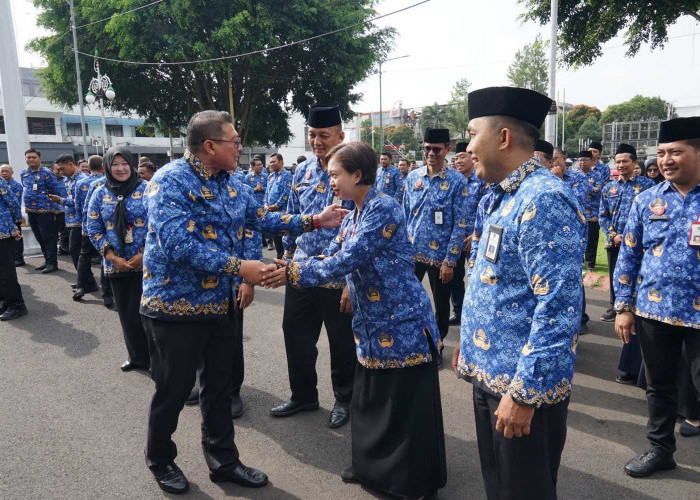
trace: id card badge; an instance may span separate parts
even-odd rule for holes
[[[490,225],[488,234],[486,247],[484,255],[485,259],[493,263],[496,263],[499,255],[503,230],[503,226]]]
[[[134,242],[133,233],[133,231],[131,227],[128,227],[125,236],[124,241],[126,244],[130,244]]]
[[[700,247],[700,220],[695,222],[691,223],[690,231],[689,246]]]
[[[340,198],[336,195],[334,195],[332,200],[332,204],[341,206],[342,204],[342,202]]]
[[[444,225],[444,211],[441,209],[437,209],[433,211],[434,220],[434,224],[440,226]]]
[[[38,183],[34,182],[36,183],[33,183],[33,185],[32,190],[36,192],[37,190],[38,192]]]

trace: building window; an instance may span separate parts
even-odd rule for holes
[[[82,131],[80,123],[67,123],[66,125],[67,131],[67,135],[75,137],[82,137]],[[86,136],[90,136],[89,129],[89,124],[86,123],[85,126]]]
[[[135,136],[138,137],[154,137],[155,135],[155,131],[154,127],[144,126],[138,126],[136,127],[135,128]]]
[[[123,137],[123,126],[121,125],[106,125],[106,129],[107,133],[108,136],[121,137]]]
[[[4,116],[0,116],[0,134],[4,134],[6,133],[5,131]]]
[[[27,118],[28,128],[28,133],[34,135],[56,135],[55,122],[54,118],[40,118],[31,117]]]

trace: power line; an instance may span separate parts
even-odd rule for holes
[[[227,60],[232,60],[255,55],[267,53],[277,50],[304,43],[358,27],[401,12],[408,10],[431,1],[432,0],[423,0],[414,4],[373,18],[340,28],[324,33],[278,46],[235,55],[189,61],[169,62],[153,62],[131,61],[98,56],[97,59],[118,63],[137,65],[159,66],[176,65],[195,64]],[[78,51],[78,54],[89,57],[95,57],[94,55]]]
[[[166,0],[155,0],[149,3],[126,11],[120,13],[116,13],[108,17],[95,21],[76,26],[76,30],[85,27],[111,20],[111,19],[137,11],[165,1]]]

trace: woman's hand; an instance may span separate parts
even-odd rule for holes
[[[340,226],[345,217],[350,211],[338,205],[328,205],[317,217],[322,228],[335,228]]]
[[[240,309],[245,309],[251,304],[254,299],[254,286],[247,283],[242,283],[238,291],[237,298]]]

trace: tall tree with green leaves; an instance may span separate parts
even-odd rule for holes
[[[604,124],[613,122],[662,119],[666,119],[668,115],[670,106],[671,117],[675,114],[672,105],[659,97],[646,97],[637,95],[628,101],[622,103],[609,106],[601,115],[601,123]]]
[[[577,131],[584,121],[590,116],[594,116],[599,120],[601,116],[601,111],[596,107],[583,104],[574,105],[567,115],[567,122],[572,128],[574,132]]]
[[[451,94],[451,98],[448,104],[447,111],[447,121],[453,137],[457,135],[466,140],[468,133],[469,114],[468,113],[468,94],[471,84],[466,78],[462,78],[454,84]]]
[[[582,124],[579,128],[576,135],[576,139],[587,139],[591,141],[602,141],[602,128],[600,123],[598,119],[594,116],[589,116]]]
[[[438,104],[436,101],[433,105],[426,106],[422,108],[422,112],[420,118],[420,123],[421,137],[423,136],[426,128],[448,128],[448,123],[447,118],[448,118],[446,106]]]
[[[572,66],[588,65],[602,55],[602,46],[620,33],[624,33],[627,47],[627,56],[634,56],[643,44],[649,44],[652,49],[663,46],[668,39],[667,29],[681,17],[686,15],[700,21],[700,0],[607,0],[559,0],[558,11],[558,43],[561,57],[565,64]],[[521,16],[526,20],[533,20],[543,25],[549,25],[551,0],[519,0],[526,8],[526,12]]]
[[[351,117],[350,107],[362,97],[352,89],[372,72],[376,62],[387,54],[394,35],[394,29],[377,29],[368,23],[300,44],[260,54],[184,65],[135,65],[103,61],[100,68],[112,78],[118,96],[110,105],[117,113],[135,111],[162,129],[179,128],[197,111],[211,109],[234,111],[237,127],[245,144],[284,144],[292,137],[287,122],[289,114],[296,111],[306,114],[310,105],[316,103],[339,103],[343,116]],[[81,28],[77,31],[80,50],[90,53],[97,47],[101,56],[124,60],[166,63],[220,58],[275,47],[365,21],[374,16],[375,0],[296,0],[292,2],[277,0],[227,0],[179,0],[165,2]],[[29,46],[44,56],[49,64],[39,72],[48,98],[59,105],[76,105],[75,70],[70,36],[37,37]],[[135,6],[133,0],[74,0],[78,26],[100,20],[109,12],[123,12]],[[40,11],[38,25],[60,34],[68,32],[70,15],[66,2],[57,0],[33,0]],[[92,58],[80,56],[80,69],[83,82],[88,82],[93,75]]]
[[[507,76],[509,81],[513,86],[530,89],[538,92],[547,95],[548,91],[548,59],[546,53],[548,42],[542,40],[539,34],[533,43],[525,45],[521,50],[517,51],[513,63],[507,68]]]

